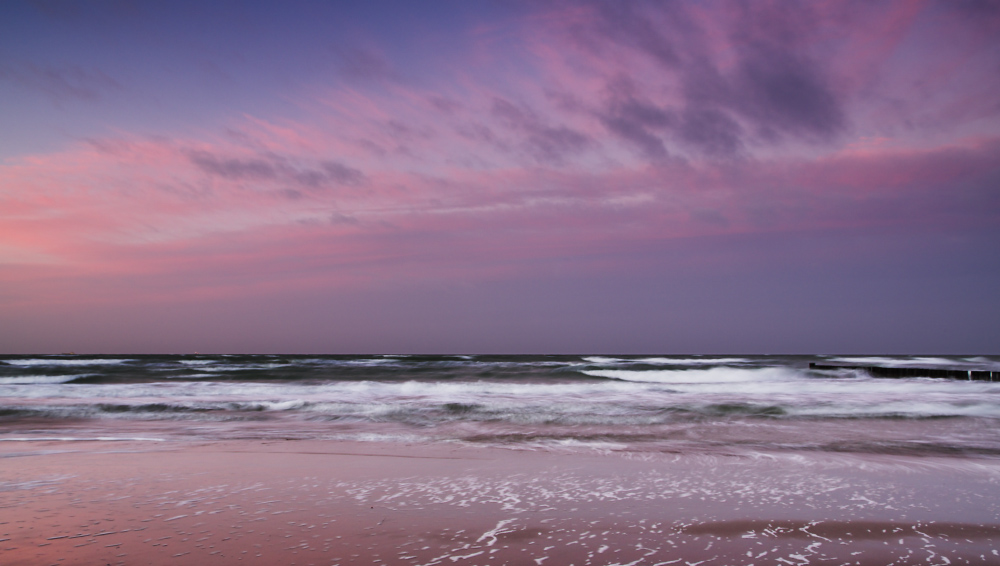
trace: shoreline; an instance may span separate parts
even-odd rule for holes
[[[990,564],[1000,560],[1000,461],[865,455],[780,455],[753,457],[706,455],[601,455],[427,445],[318,441],[243,441],[205,443],[41,442],[0,445],[0,564],[187,564],[209,560],[219,564],[523,564],[528,565],[675,564],[940,563],[962,561]]]

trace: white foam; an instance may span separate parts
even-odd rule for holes
[[[616,358],[612,358],[597,356],[591,356],[589,357],[584,357],[583,360],[591,363],[598,364],[617,364],[622,362],[626,360]]]
[[[73,375],[52,376],[48,375],[31,375],[11,377],[0,377],[0,385],[19,385],[42,384],[52,384],[65,383],[87,375],[94,375],[92,374],[77,374]]]
[[[306,402],[300,399],[290,400],[277,402],[261,403],[267,410],[278,411],[284,411],[298,409],[306,405]]]
[[[19,442],[54,441],[100,441],[104,442],[109,441],[131,441],[154,442],[162,442],[167,441],[163,438],[143,437],[107,437],[101,436],[99,437],[0,437],[0,441]]]
[[[486,546],[493,546],[497,541],[499,535],[504,533],[513,532],[513,529],[504,528],[509,524],[515,521],[515,519],[506,519],[498,522],[494,528],[484,533],[478,538],[476,542],[479,543],[486,541]],[[483,554],[481,552],[477,554]]]
[[[343,365],[367,367],[398,364],[399,360],[391,357],[384,357],[386,358],[374,359],[364,359],[337,361],[338,363],[333,365]]]
[[[729,357],[656,357],[634,358],[617,358],[597,356],[583,357],[583,360],[591,364],[602,365],[628,365],[633,364],[656,365],[717,365],[740,364],[748,363],[749,360],[745,358]]]
[[[349,441],[380,443],[387,442],[394,443],[413,444],[431,441],[436,439],[428,436],[424,436],[408,434],[359,433],[347,433],[343,434],[324,435],[322,439]]]
[[[738,364],[748,363],[747,358],[668,358],[655,357],[634,360],[637,362],[653,365],[715,365]]]
[[[819,378],[790,367],[743,368],[718,367],[701,369],[636,371],[620,369],[586,370],[587,375],[609,379],[535,383],[503,380],[461,381],[345,381],[320,384],[174,381],[139,384],[62,384],[58,383],[4,384],[0,397],[54,401],[62,399],[101,403],[126,400],[147,402],[272,403],[263,408],[280,407],[282,411],[306,404],[352,404],[429,406],[450,403],[491,406],[536,404],[619,403],[626,407],[640,403],[673,404],[678,394],[779,395],[803,396],[801,402],[813,402],[815,395],[852,396],[888,395],[899,396],[942,394],[977,397],[987,394],[1000,394],[1000,383],[921,379]]]
[[[209,366],[201,366],[206,371],[224,371],[236,371],[257,370],[272,369],[284,367],[287,367],[292,364],[272,363],[267,363],[265,364],[216,364]]]

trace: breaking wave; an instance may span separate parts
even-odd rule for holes
[[[129,359],[89,359],[91,358],[77,359],[47,358],[33,358],[29,359],[9,359],[3,360],[3,363],[15,366],[27,367],[42,366],[69,367],[113,365],[123,364],[134,361]]]
[[[722,383],[745,382],[786,381],[802,377],[803,373],[792,369],[784,368],[770,368],[738,369],[726,367],[718,367],[707,369],[667,370],[585,370],[581,373],[592,376],[625,381],[678,384],[689,383]]]
[[[0,356],[0,439],[49,438],[197,438],[412,439],[429,442],[465,442],[531,449],[587,447],[604,450],[659,450],[724,449],[929,452],[985,455],[1000,454],[1000,383],[921,378],[878,379],[857,370],[809,370],[809,362],[910,367],[989,367],[1000,363],[995,357],[786,356],[222,356],[65,357]]]

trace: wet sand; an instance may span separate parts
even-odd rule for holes
[[[999,564],[1000,556],[1000,463],[995,460],[803,453],[747,456],[552,453],[464,447],[309,441],[245,441],[204,444],[100,442],[0,442],[0,566],[62,564],[294,564],[523,565],[810,564]]]

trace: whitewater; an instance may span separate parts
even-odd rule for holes
[[[441,443],[537,450],[667,453],[770,454],[803,451],[909,454],[967,458],[995,458],[1000,452],[1000,383],[910,377],[899,379],[872,378],[860,370],[809,370],[809,363],[1000,370],[1000,358],[989,356],[614,356],[610,355],[554,356],[318,356],[238,355],[85,356],[7,356],[0,356],[0,441],[58,440],[149,441],[256,439],[346,440],[374,442]]]

